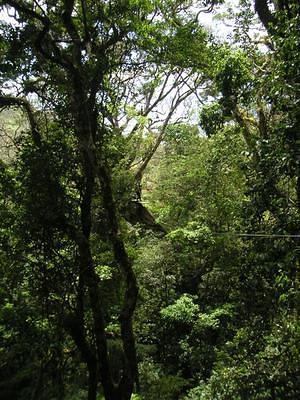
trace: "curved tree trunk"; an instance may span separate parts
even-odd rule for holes
[[[75,85],[74,112],[75,131],[78,137],[82,154],[83,164],[83,169],[86,181],[85,198],[81,204],[82,226],[82,235],[78,242],[78,246],[80,257],[81,268],[85,273],[84,279],[87,286],[93,315],[100,379],[102,384],[106,400],[129,400],[133,391],[135,381],[137,381],[137,363],[134,337],[132,323],[133,316],[137,301],[138,289],[135,276],[121,236],[115,202],[113,197],[111,180],[103,160],[98,160],[94,139],[99,132],[93,120],[93,106],[88,110],[83,104],[88,104],[88,100],[84,93],[83,88],[78,85],[80,81],[78,75],[74,81]],[[115,385],[112,379],[109,361],[101,295],[99,291],[98,279],[94,269],[89,240],[92,222],[91,205],[95,179],[98,179],[100,186],[100,193],[105,211],[107,215],[108,224],[107,228],[115,259],[118,263],[122,271],[125,283],[125,290],[122,309],[120,316],[121,334],[125,362],[123,374],[120,382]]]

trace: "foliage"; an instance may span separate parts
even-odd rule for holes
[[[299,327],[295,321],[284,322],[281,326],[277,320],[270,334],[260,340],[261,351],[256,354],[249,354],[247,358],[240,359],[238,355],[240,350],[236,350],[241,346],[248,346],[249,334],[246,330],[239,331],[233,341],[226,345],[229,353],[225,359],[223,354],[218,356],[219,359],[216,365],[215,370],[208,383],[201,383],[198,387],[191,390],[185,399],[228,399],[232,398],[241,399],[245,398],[254,399],[268,399],[277,396],[281,398],[291,399],[298,395],[299,383],[297,376],[298,370],[299,352],[296,343],[299,332]]]
[[[0,7],[11,15],[1,22],[0,112],[3,119],[0,128],[0,396],[4,399],[47,399],[166,400],[297,399],[300,394],[299,369],[299,224],[300,220],[299,83],[299,6],[297,1],[241,1],[233,43],[219,43],[200,24],[202,14],[229,2],[219,1],[108,1],[27,1],[1,0]],[[253,35],[256,11],[268,37]]]
[[[161,366],[154,363],[150,360],[146,360],[140,364],[141,390],[142,398],[153,400],[158,396],[162,398],[167,400],[171,400],[176,399],[186,385],[187,384],[186,380],[179,376],[167,375],[162,371]]]

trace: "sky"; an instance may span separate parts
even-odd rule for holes
[[[235,20],[229,20],[228,18],[224,21],[225,14],[233,16],[233,13],[238,10],[238,6],[239,0],[226,0],[224,5],[215,7],[214,11],[207,13],[199,13],[199,22],[206,28],[214,34],[217,38],[221,40],[225,40],[230,39],[230,36],[233,35],[234,25]]]

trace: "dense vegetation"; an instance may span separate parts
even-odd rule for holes
[[[0,189],[0,398],[4,400],[81,400],[157,400],[295,400],[300,398],[299,262],[300,258],[300,6],[298,0],[241,0],[228,11],[230,0],[0,0],[2,14],[0,46]],[[235,25],[230,41],[203,26],[203,16],[215,12]]]

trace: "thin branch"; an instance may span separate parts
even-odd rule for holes
[[[174,113],[177,108],[188,96],[192,94],[193,90],[188,90],[175,101],[173,99],[171,108],[160,130],[160,132],[156,139],[154,144],[147,152],[143,158],[143,161],[141,165],[135,175],[135,178],[138,186],[139,185],[142,178],[144,172],[147,166],[164,138],[166,130],[171,119]]]

